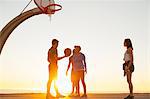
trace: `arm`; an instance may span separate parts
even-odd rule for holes
[[[71,63],[71,59],[69,57],[69,61],[66,73],[66,75],[68,75],[68,71],[70,67]]]
[[[128,65],[130,67],[133,63],[133,52],[131,48],[130,49],[129,47],[128,52],[130,56],[130,61]]]
[[[48,51],[47,61],[50,62],[50,52]]]
[[[83,60],[85,68],[84,66],[85,69],[86,74],[87,73],[87,69],[85,56],[84,54],[84,60]]]
[[[60,60],[66,57],[67,56],[63,56],[61,57],[57,57],[57,60]]]

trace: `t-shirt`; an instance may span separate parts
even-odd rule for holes
[[[76,54],[72,56],[72,67],[73,71],[77,71],[84,70],[85,64],[84,65],[85,55],[81,53],[80,52],[77,56]]]
[[[51,64],[56,64],[57,66],[57,60],[58,54],[57,53],[57,49],[51,48],[50,48],[48,52],[48,60],[50,63]]]
[[[126,62],[131,60],[131,59],[130,55],[129,50],[133,50],[130,48],[128,48],[125,53],[124,55],[124,59],[122,60],[126,61]]]

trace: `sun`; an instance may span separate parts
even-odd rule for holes
[[[56,84],[58,88],[58,90],[60,93],[61,94],[65,96],[67,96],[71,93],[72,87],[72,86],[70,78],[70,73],[69,71],[68,76],[66,76],[66,72],[63,70],[58,70],[58,78],[56,82]],[[54,96],[56,96],[56,93],[54,89],[54,82],[52,82],[51,89],[50,88],[50,93]]]

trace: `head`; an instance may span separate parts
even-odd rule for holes
[[[124,40],[124,46],[128,48],[131,47],[133,49],[131,40],[128,38]]]
[[[53,48],[57,48],[58,46],[58,42],[60,42],[56,39],[53,39],[52,42],[52,46]]]
[[[81,49],[81,47],[79,46],[74,46],[75,50],[75,53],[80,53]]]

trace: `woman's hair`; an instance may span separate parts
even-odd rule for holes
[[[128,44],[127,45],[126,44],[127,48],[132,48],[133,49],[132,43],[130,39],[128,38],[124,40],[124,43]]]
[[[53,45],[59,42],[57,39],[53,39],[52,41],[52,45]]]

